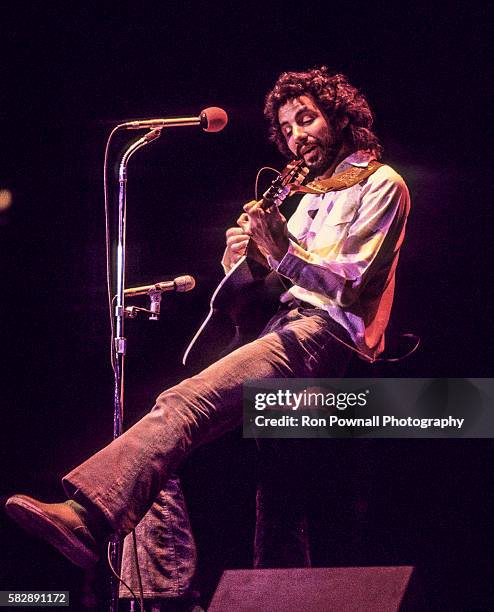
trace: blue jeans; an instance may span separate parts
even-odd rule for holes
[[[113,530],[120,535],[126,535],[135,527],[140,541],[139,561],[142,567],[141,553],[146,565],[145,576],[147,583],[144,588],[147,597],[178,597],[188,592],[195,567],[195,549],[182,496],[175,473],[182,460],[197,447],[241,425],[243,383],[248,380],[274,378],[339,377],[343,375],[351,353],[349,349],[334,338],[333,333],[349,342],[346,332],[321,309],[297,306],[289,310],[281,310],[271,319],[260,338],[236,350],[199,373],[160,394],[152,411],[121,436],[64,477],[63,482],[68,495],[94,505],[102,512]],[[136,587],[129,559],[129,545],[127,541],[124,574]],[[257,541],[256,565],[263,566],[261,544]],[[264,492],[258,495],[258,511],[262,514]]]

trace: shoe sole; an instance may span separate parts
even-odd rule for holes
[[[13,500],[8,500],[5,506],[6,513],[20,526],[27,532],[44,540],[53,546],[69,560],[74,564],[85,569],[92,567],[97,563],[99,556],[79,539],[74,532],[68,529],[62,524],[58,523],[51,517],[40,511],[37,505],[33,505],[28,497],[17,496]]]

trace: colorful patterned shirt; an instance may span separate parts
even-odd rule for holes
[[[280,262],[270,260],[271,266],[294,284],[280,299],[287,301],[291,296],[327,311],[329,315],[347,330],[357,349],[372,360],[384,349],[384,334],[389,318],[394,295],[395,273],[410,205],[409,192],[401,176],[388,166],[384,165],[363,182],[341,191],[317,195],[306,194],[288,223],[288,230],[295,240],[291,239],[288,251]],[[335,173],[342,172],[351,166],[366,167],[374,157],[368,152],[359,151],[350,155],[337,166]]]

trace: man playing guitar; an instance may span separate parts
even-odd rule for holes
[[[70,502],[48,505],[19,494],[8,499],[6,510],[21,526],[53,543],[73,563],[85,567],[95,564],[101,552],[101,545],[111,533],[125,535],[135,528],[146,550],[139,551],[156,561],[146,566],[146,596],[158,598],[184,598],[189,591],[196,559],[176,473],[179,463],[197,447],[240,425],[242,418],[242,390],[244,381],[255,379],[342,377],[353,351],[372,362],[384,348],[384,332],[388,322],[393,299],[395,272],[409,208],[409,194],[403,179],[388,166],[377,162],[382,149],[372,129],[373,117],[365,97],[340,74],[332,74],[324,67],[303,72],[282,73],[266,99],[265,114],[269,122],[271,139],[286,157],[301,159],[310,171],[311,186],[288,223],[276,206],[265,208],[262,201],[247,203],[237,225],[227,230],[223,266],[228,273],[238,265],[249,243],[254,243],[270,269],[287,281],[276,311],[257,338],[233,351],[194,376],[160,394],[152,411],[124,434],[69,473],[63,480]],[[293,525],[293,543],[274,536],[267,526],[268,491],[261,488],[258,498],[258,528],[256,534],[255,564],[259,567],[308,565],[309,559],[301,521]],[[290,485],[290,472],[284,472],[285,484]],[[165,525],[165,515],[177,519]],[[289,496],[284,503],[288,508],[292,500]],[[179,555],[166,554],[173,548]],[[161,541],[155,534],[166,533]]]

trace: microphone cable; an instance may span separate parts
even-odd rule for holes
[[[114,135],[120,128],[119,124],[112,130],[107,139],[105,148],[103,172],[104,204],[105,220],[106,271],[107,296],[109,312],[111,332],[110,360],[112,369],[115,374],[115,367],[116,369],[114,340],[115,332],[114,328],[113,311],[112,283],[111,270],[111,255],[110,232],[109,192],[108,185],[108,163],[110,143]]]

